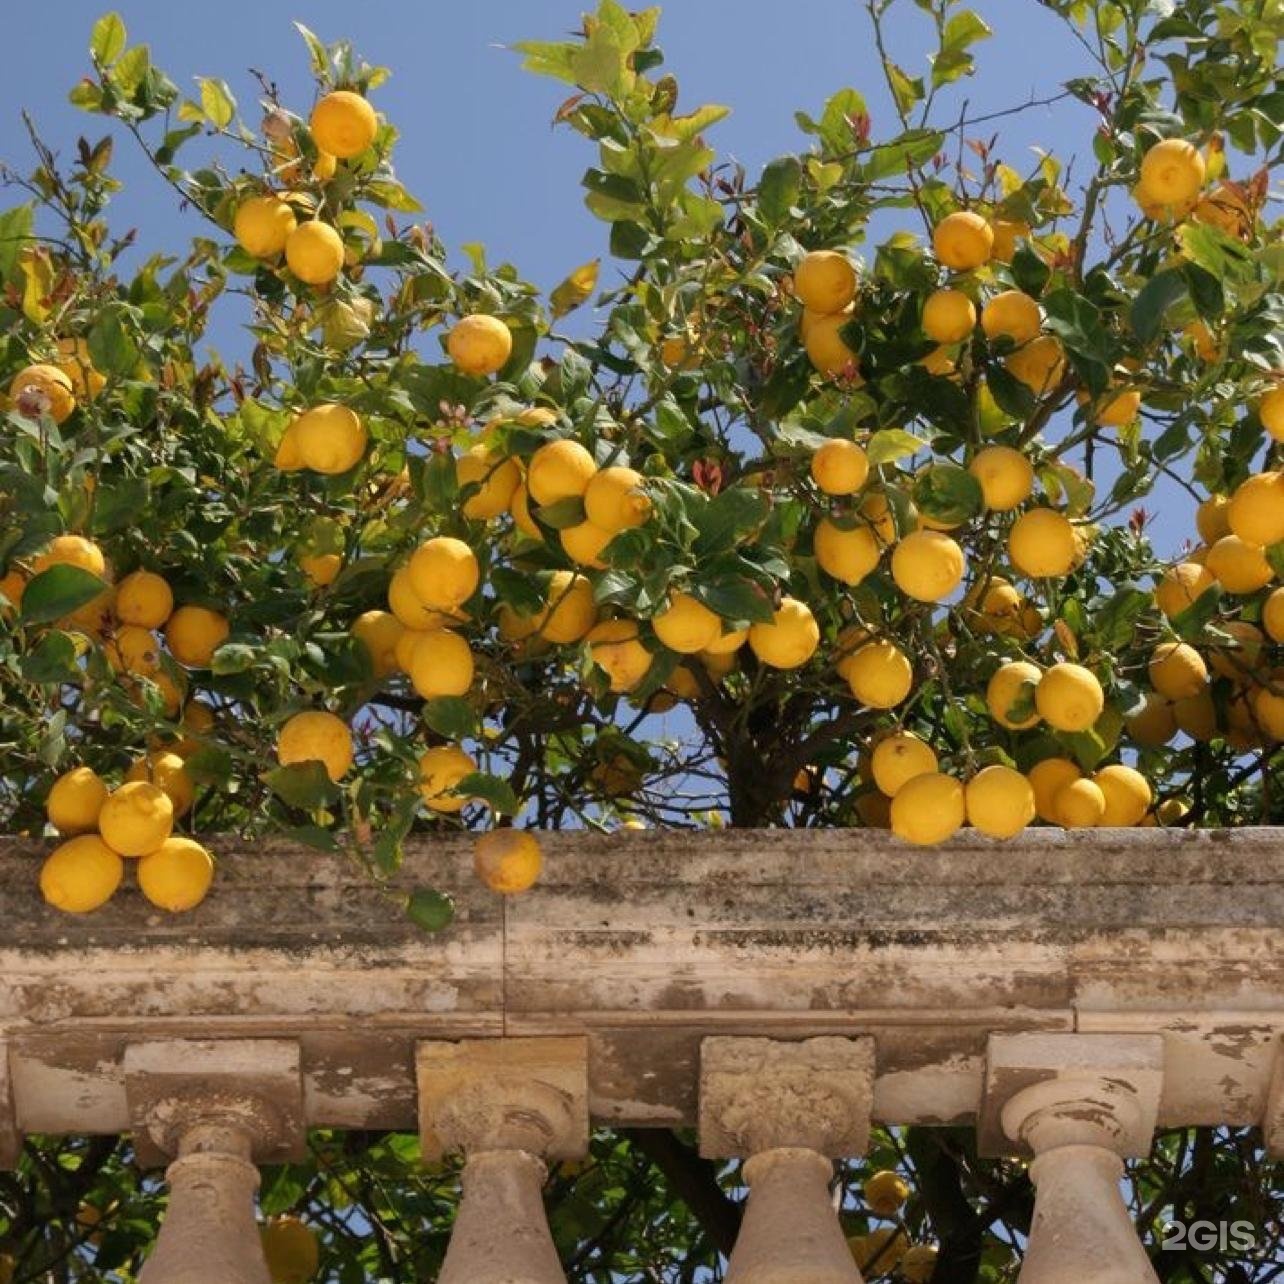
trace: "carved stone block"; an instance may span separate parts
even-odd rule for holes
[[[833,1158],[862,1154],[868,1143],[875,1059],[873,1039],[823,1036],[797,1042],[718,1036],[704,1039],[701,1046],[699,1119],[700,1151],[707,1158],[746,1157],[774,1147],[802,1147]]]
[[[17,1127],[15,1113],[7,1043],[0,1040],[0,1169],[16,1167],[22,1144],[22,1139]]]
[[[1268,1089],[1262,1125],[1267,1154],[1276,1159],[1284,1159],[1284,1036],[1277,1043],[1274,1068]]]

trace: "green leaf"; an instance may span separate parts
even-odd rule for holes
[[[524,55],[522,68],[535,74],[549,76],[572,84],[576,82],[576,55],[578,47],[571,42],[551,42],[523,41],[510,46],[514,52]]]
[[[553,319],[557,319],[583,304],[592,294],[597,284],[601,259],[594,259],[574,269],[549,295]]]
[[[1018,246],[1013,255],[1011,265],[1015,282],[1022,291],[1036,298],[1041,295],[1051,275],[1051,268],[1024,239]]]
[[[293,25],[304,40],[309,52],[310,68],[313,75],[323,81],[327,81],[329,74],[329,59],[324,45],[316,35],[302,23],[295,21]]]
[[[884,66],[890,87],[899,112],[904,115],[926,96],[922,78],[912,78],[894,62],[884,59]]]
[[[583,499],[576,496],[571,496],[551,504],[535,508],[534,514],[542,524],[556,530],[562,530],[581,524],[586,520]]]
[[[90,356],[94,366],[105,374],[126,375],[135,369],[139,360],[138,350],[122,322],[119,310],[114,308],[103,312],[88,333],[87,344]]]
[[[1122,648],[1132,641],[1137,621],[1153,606],[1153,594],[1132,584],[1122,584],[1103,606],[1092,613],[1091,621],[1093,632],[1101,648],[1107,650]]]
[[[454,902],[449,895],[430,888],[418,887],[411,894],[406,903],[406,913],[409,919],[425,931],[435,933],[443,930],[450,925],[454,917]]]
[[[93,534],[108,534],[137,522],[139,514],[147,511],[150,494],[150,487],[145,479],[125,477],[100,484],[95,492],[89,528]]]
[[[1186,222],[1179,227],[1177,235],[1187,256],[1219,280],[1230,285],[1244,284],[1252,280],[1256,273],[1256,261],[1252,251],[1242,243],[1214,226],[1204,223]]]
[[[107,587],[104,581],[82,568],[67,564],[59,564],[39,573],[30,580],[23,593],[21,615],[23,623],[32,625],[48,623],[62,618],[99,596]]]
[[[464,697],[439,697],[425,701],[422,712],[423,721],[433,730],[451,740],[462,740],[474,735],[477,729],[477,717],[471,705]]]
[[[705,584],[693,585],[691,592],[694,597],[725,620],[739,625],[746,623],[770,623],[774,617],[770,602],[762,589],[748,579],[726,579]]]
[[[866,446],[866,453],[871,466],[876,466],[910,456],[929,448],[929,442],[902,429],[883,429],[873,433]]]
[[[800,190],[802,170],[799,160],[791,155],[772,160],[764,169],[759,183],[758,196],[758,210],[769,226],[775,227],[785,222]]]
[[[938,521],[953,524],[962,523],[978,515],[983,509],[983,497],[980,484],[972,474],[960,466],[947,463],[938,463],[923,471],[915,481],[912,492],[914,504],[921,512]]]
[[[1276,574],[1277,578],[1284,579],[1284,541],[1268,546],[1265,551],[1267,559]]]
[[[732,550],[747,535],[758,528],[767,518],[770,508],[770,502],[767,496],[757,488],[733,487],[718,495],[692,513],[692,519],[699,533],[694,548],[696,556],[707,557]]]
[[[26,204],[0,213],[0,283],[8,281],[14,272],[22,249],[30,242],[33,233],[34,213],[32,204]]]
[[[459,796],[485,801],[500,815],[515,816],[521,811],[521,805],[509,782],[503,778],[485,772],[472,772],[463,778],[452,792]]]
[[[323,764],[319,761],[308,761],[281,766],[266,773],[263,778],[268,785],[287,805],[305,810],[312,810],[338,798],[338,789],[330,779]]]
[[[421,212],[424,207],[401,183],[386,179],[369,181],[363,190],[365,198],[382,208],[391,209],[398,212],[411,213]]]
[[[142,86],[151,65],[149,48],[145,45],[138,45],[124,52],[119,58],[110,74],[111,83],[125,100],[132,101]]]
[[[111,66],[124,50],[127,39],[126,27],[120,15],[113,11],[102,16],[95,23],[91,32],[89,51],[96,64],[105,67]]]
[[[1130,325],[1137,338],[1144,344],[1152,342],[1157,336],[1162,326],[1165,314],[1172,305],[1187,295],[1188,287],[1185,277],[1179,269],[1166,269],[1155,274],[1140,291],[1133,302],[1130,314]]]
[[[974,71],[974,61],[968,50],[972,44],[991,35],[991,30],[977,14],[969,10],[963,10],[951,16],[944,29],[940,49],[931,59],[933,87],[940,87]]]
[[[986,383],[998,408],[1007,415],[1024,420],[1034,411],[1036,399],[1031,389],[1011,374],[1001,362],[995,362],[987,368]]]
[[[854,122],[867,114],[866,102],[862,95],[854,88],[844,88],[833,94],[826,102],[819,123],[800,111],[795,117],[799,127],[808,133],[819,136],[823,152],[828,155],[850,153],[857,142]]]
[[[205,116],[216,129],[223,129],[230,125],[235,116],[236,102],[225,82],[217,79],[199,77],[200,99]]]
[[[73,679],[78,675],[76,646],[70,634],[55,630],[43,637],[31,651],[23,657],[20,668],[23,678],[31,682],[42,684],[64,683]]]

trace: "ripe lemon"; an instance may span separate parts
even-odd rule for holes
[[[15,568],[7,572],[0,580],[0,595],[6,600],[0,606],[0,616],[20,609],[26,582],[26,578],[19,569]]]
[[[803,257],[794,272],[794,292],[805,307],[821,314],[839,313],[854,300],[857,287],[857,276],[854,266],[844,253],[834,251],[823,250],[810,252]]]
[[[614,538],[614,533],[599,527],[589,520],[559,531],[559,540],[565,553],[575,564],[596,569],[605,569],[607,564],[602,557],[603,550]]]
[[[230,634],[230,624],[222,614],[202,606],[187,605],[177,608],[170,616],[164,632],[170,652],[178,662],[188,667],[202,668],[208,666],[215,651]]]
[[[845,342],[840,332],[851,318],[844,313],[819,315],[808,324],[804,338],[804,348],[810,362],[818,372],[827,377],[849,376],[859,381],[858,360],[857,355]]]
[[[1272,641],[1278,643],[1284,643],[1284,588],[1276,588],[1268,596],[1263,606],[1261,618],[1263,627]]]
[[[126,782],[148,781],[160,788],[169,799],[176,818],[181,818],[189,811],[194,801],[195,783],[186,766],[184,759],[176,753],[159,751],[136,760],[127,771],[125,778]]]
[[[463,515],[472,520],[489,520],[507,511],[521,479],[520,466],[515,459],[498,457],[486,444],[477,444],[456,460],[456,481],[460,491],[469,486],[478,487],[462,504]]]
[[[1216,584],[1216,578],[1204,567],[1192,562],[1181,562],[1165,571],[1155,590],[1155,601],[1162,613],[1169,618],[1177,616],[1190,607],[1201,594]]]
[[[29,418],[36,418],[45,413],[58,424],[62,423],[75,411],[76,403],[71,377],[59,367],[51,364],[37,363],[26,367],[13,377],[9,389],[9,396],[18,412]]]
[[[1062,662],[1053,665],[1045,671],[1035,690],[1035,702],[1039,715],[1054,729],[1066,732],[1085,731],[1092,727],[1104,710],[1104,694],[1099,681],[1091,671],[1078,664]]]
[[[1231,532],[1246,543],[1264,546],[1268,546],[1284,540],[1284,473],[1271,471],[1251,476],[1236,489],[1230,499],[1227,515]]]
[[[276,258],[284,249],[289,235],[296,229],[297,223],[294,212],[290,205],[273,195],[264,195],[243,200],[236,209],[233,231],[238,244],[250,255],[263,259]]]
[[[1178,728],[1172,702],[1154,692],[1148,692],[1141,707],[1126,717],[1126,724],[1129,736],[1137,744],[1144,747],[1158,747],[1168,743],[1177,733]]]
[[[993,230],[984,218],[972,211],[957,211],[947,216],[938,223],[933,232],[933,250],[938,261],[949,268],[959,271],[969,271],[982,266],[990,260],[994,239]]]
[[[299,447],[297,434],[293,421],[287,427],[281,437],[274,454],[273,464],[278,470],[289,472],[302,470],[305,466]]]
[[[900,788],[891,802],[890,816],[892,832],[904,840],[916,845],[932,845],[946,840],[962,826],[966,816],[965,793],[962,784],[952,777],[938,772],[931,772],[913,777]]]
[[[856,585],[875,569],[881,557],[882,547],[873,528],[865,524],[857,525],[850,529],[842,529],[825,517],[817,526],[814,537],[814,550],[818,565],[829,575],[845,584]]]
[[[319,1248],[315,1232],[298,1218],[291,1216],[277,1216],[269,1219],[260,1230],[263,1251],[272,1284],[306,1284],[316,1275],[319,1268]]]
[[[1277,670],[1270,677],[1270,684],[1259,687],[1251,697],[1252,711],[1260,730],[1274,742],[1284,741],[1284,671]]]
[[[339,159],[350,159],[365,151],[373,142],[377,134],[378,124],[372,105],[358,93],[337,89],[323,97],[314,106],[309,123],[313,139],[321,151]]]
[[[175,814],[174,807],[168,795],[157,785],[147,781],[130,781],[109,794],[100,811],[98,825],[102,840],[121,856],[139,857],[156,850],[171,834]]]
[[[108,796],[107,786],[91,768],[84,766],[66,771],[54,782],[46,799],[46,813],[50,822],[62,836],[71,836],[96,830],[102,806]]]
[[[907,1200],[910,1192],[907,1184],[899,1174],[892,1170],[881,1170],[871,1175],[863,1184],[862,1193],[866,1205],[873,1214],[885,1217],[893,1215]]]
[[[644,478],[632,468],[615,465],[591,473],[590,479],[583,493],[586,517],[595,526],[612,534],[644,524],[651,514],[652,504],[644,489]]]
[[[461,811],[468,801],[466,797],[452,793],[461,781],[478,769],[475,760],[459,746],[452,744],[430,747],[419,759],[419,789],[425,805],[432,811],[449,814]]]
[[[115,671],[151,677],[159,670],[162,652],[158,638],[150,630],[131,625],[119,627],[106,647],[107,658]]]
[[[1039,723],[1040,715],[1035,705],[1035,694],[1043,676],[1042,671],[1030,661],[1011,661],[1000,666],[991,677],[986,690],[986,701],[990,714],[1000,725],[1013,730],[1027,729]],[[1014,717],[1012,712],[1019,707],[1024,708],[1028,702],[1029,713]]]
[[[459,634],[447,629],[438,629],[426,633],[417,640],[410,657],[409,677],[416,692],[425,699],[466,695],[472,686],[475,667],[473,655],[466,639]]]
[[[1036,300],[1019,290],[1006,290],[992,297],[984,306],[981,316],[982,329],[989,339],[1005,337],[1018,346],[1028,343],[1039,335],[1042,322],[1041,310]]]
[[[107,902],[118,888],[123,877],[123,864],[120,857],[97,834],[83,834],[59,845],[46,859],[39,873],[40,890],[45,901],[56,908],[71,913],[87,913],[97,909]]]
[[[875,1228],[864,1235],[850,1237],[847,1244],[860,1269],[861,1274],[871,1279],[893,1274],[908,1248],[908,1239],[904,1232],[894,1227]]]
[[[941,345],[949,345],[961,342],[971,334],[976,324],[977,316],[974,303],[964,292],[953,289],[939,289],[929,296],[923,304],[921,326],[926,336]]]
[[[1033,464],[1019,451],[1008,446],[994,445],[983,448],[975,455],[967,468],[980,485],[985,506],[992,511],[1006,511],[1017,507],[1031,495],[1034,483]]]
[[[1153,651],[1148,664],[1148,673],[1154,689],[1161,695],[1171,700],[1178,701],[1199,695],[1207,684],[1208,674],[1202,655],[1187,643],[1170,641],[1159,644]]]
[[[1234,595],[1245,595],[1253,593],[1266,586],[1274,577],[1274,573],[1262,547],[1245,541],[1232,533],[1216,541],[1208,550],[1204,565],[1216,578],[1224,590]]]
[[[720,617],[689,594],[677,593],[671,596],[668,607],[653,618],[652,626],[659,640],[671,650],[684,654],[690,654],[704,650],[721,635],[722,627]]]
[[[304,466],[325,475],[337,475],[347,472],[361,460],[368,442],[368,434],[359,417],[348,407],[335,403],[323,403],[299,415],[292,424],[295,443]]]
[[[862,704],[870,708],[881,709],[893,708],[903,702],[910,692],[913,675],[911,662],[903,651],[887,640],[876,640],[860,647],[845,661],[846,675],[852,695]]]
[[[819,644],[820,636],[819,627],[809,606],[794,598],[785,596],[775,611],[771,623],[754,623],[749,629],[749,645],[761,663],[775,668],[790,669],[802,666],[813,656]]]
[[[1136,418],[1141,405],[1141,391],[1136,389],[1125,389],[1115,393],[1098,408],[1095,417],[1096,425],[1110,427],[1124,427]]]
[[[1099,823],[1104,826],[1129,827],[1139,825],[1151,806],[1152,792],[1147,779],[1134,768],[1121,764],[1113,764],[1097,770],[1092,779],[1101,791],[1105,801],[1105,810]]]
[[[107,379],[94,365],[90,356],[87,340],[81,337],[65,337],[57,340],[58,359],[56,366],[69,378],[74,395],[80,400],[91,401],[106,387]]]
[[[106,578],[106,561],[102,550],[92,541],[77,535],[60,535],[51,540],[32,561],[32,574],[38,574],[56,565],[73,565],[101,578]]]
[[[1053,824],[1061,824],[1056,808],[1056,799],[1062,789],[1072,782],[1081,778],[1082,774],[1076,763],[1064,757],[1055,757],[1042,760],[1032,766],[1026,774],[1034,793],[1036,813],[1044,821]]]
[[[1064,350],[1059,340],[1053,335],[1040,335],[1007,356],[1005,364],[1009,372],[1038,396],[1051,392],[1060,384],[1065,372],[1066,363]]]
[[[1104,793],[1100,786],[1092,780],[1082,777],[1065,784],[1057,793],[1054,801],[1057,823],[1068,829],[1095,827],[1103,824],[1106,811],[1106,802]]]
[[[331,780],[337,782],[346,774],[353,762],[354,748],[350,729],[344,721],[331,713],[320,711],[306,711],[293,716],[282,725],[278,734],[277,751],[278,760],[283,766],[316,761],[322,764]]]
[[[511,329],[499,318],[482,313],[463,317],[451,330],[447,338],[447,353],[458,369],[469,375],[485,377],[495,373],[504,367],[512,353],[513,339]]]
[[[343,566],[343,557],[337,553],[302,554],[298,560],[300,568],[314,588],[324,588],[333,583],[338,576]]]
[[[1207,545],[1211,545],[1230,533],[1229,516],[1229,496],[1216,494],[1201,502],[1197,509],[1195,521],[1197,530],[1202,541]]]
[[[1011,261],[1019,240],[1028,238],[1032,230],[1027,222],[1016,220],[994,219],[991,224],[994,239],[991,254],[992,260],[1007,263]]]
[[[458,612],[443,612],[424,603],[415,592],[410,579],[408,566],[402,566],[391,577],[388,593],[389,610],[407,630],[427,631],[439,628],[461,617]]]
[[[1262,425],[1272,438],[1278,441],[1284,441],[1284,384],[1279,384],[1265,393],[1258,402],[1257,412]]]
[[[447,612],[456,610],[475,593],[480,579],[480,569],[476,555],[466,543],[454,537],[440,536],[430,539],[418,548],[406,566],[409,585],[418,601],[435,610]]]
[[[958,586],[964,574],[965,561],[962,549],[956,541],[940,531],[928,529],[912,532],[894,548],[891,563],[893,579],[902,592],[918,601],[935,602],[944,599]]]
[[[868,477],[869,465],[865,451],[853,441],[832,437],[813,453],[810,464],[811,477],[820,490],[826,494],[840,496],[853,494],[861,489]]]
[[[721,633],[703,650],[702,655],[707,660],[726,660],[734,666],[734,654],[748,640],[749,628],[745,627]]]
[[[985,767],[968,782],[965,793],[967,819],[974,828],[991,837],[1007,840],[1020,832],[1036,818],[1034,790],[1026,777],[1013,768],[996,764]]]
[[[538,840],[531,832],[507,828],[488,831],[478,836],[474,849],[474,865],[477,875],[488,888],[502,894],[518,894],[530,888],[538,878],[542,864],[542,851]]]
[[[1209,689],[1205,687],[1193,695],[1173,701],[1173,712],[1178,728],[1197,741],[1208,742],[1216,734],[1218,725],[1217,710]]]
[[[597,472],[597,465],[589,451],[577,441],[562,439],[542,445],[533,455],[527,469],[526,485],[530,496],[541,506],[552,505],[564,499],[585,496],[588,487]]]
[[[931,747],[919,737],[908,731],[898,731],[881,739],[875,746],[871,758],[871,768],[874,781],[881,793],[889,798],[894,798],[904,784],[918,775],[937,772],[938,766],[937,756]]]
[[[569,571],[557,571],[552,574],[548,592],[548,604],[539,617],[539,633],[544,639],[557,644],[570,644],[578,641],[588,633],[597,620],[597,608],[594,601],[592,584],[587,578]]]
[[[1011,528],[1008,541],[1009,556],[1014,566],[1030,578],[1049,578],[1066,576],[1078,561],[1079,550],[1074,527],[1065,516],[1051,509],[1041,507],[1029,510],[1018,517]]]
[[[622,693],[630,692],[644,679],[650,669],[654,656],[640,641],[638,624],[635,620],[618,619],[601,622],[588,631],[587,638],[592,660],[608,674],[611,691]]]
[[[1036,607],[1009,582],[1001,577],[993,576],[971,590],[965,601],[975,613],[971,622],[980,631],[1027,640],[1037,637],[1042,630],[1042,619]]]
[[[937,1246],[926,1244],[916,1244],[909,1247],[899,1264],[899,1275],[911,1284],[925,1284],[933,1278],[939,1253]]]
[[[303,283],[314,286],[327,286],[338,277],[344,265],[345,253],[342,237],[336,229],[322,222],[311,220],[299,225],[288,235],[285,246],[286,261],[291,272]]]
[[[1205,180],[1206,168],[1204,158],[1194,145],[1184,139],[1168,139],[1155,144],[1146,153],[1140,166],[1139,193],[1146,202],[1166,207],[1177,207],[1192,204],[1197,198]]]
[[[529,496],[524,480],[514,492],[509,511],[516,527],[521,533],[534,540],[543,541],[543,532],[531,515],[529,509]]]
[[[953,349],[945,346],[939,346],[918,360],[918,364],[931,374],[940,377],[950,377],[954,375],[957,369]]]
[[[159,848],[142,857],[137,870],[139,887],[146,899],[157,907],[172,913],[189,911],[203,901],[212,883],[214,871],[213,858],[207,849],[193,839],[178,836],[167,839]]]
[[[133,625],[148,629],[159,629],[171,615],[174,603],[172,592],[166,580],[158,574],[140,569],[123,578],[117,586],[114,611],[117,618],[122,624]]]

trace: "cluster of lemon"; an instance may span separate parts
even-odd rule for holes
[[[66,839],[48,855],[38,876],[43,897],[54,907],[72,913],[87,913],[101,907],[114,895],[124,878],[124,858],[137,858],[137,883],[145,898],[159,908],[172,912],[187,911],[203,901],[213,879],[214,863],[209,851],[193,839],[172,834],[174,822],[191,807],[194,786],[179,756],[163,752],[140,760],[131,768],[124,783],[112,790],[90,767],[75,768],[58,777],[45,803],[49,822]]]
[[[938,1248],[931,1244],[911,1244],[904,1230],[897,1226],[875,1228],[863,1234],[848,1236],[848,1246],[863,1277],[874,1278],[892,1274],[916,1284],[929,1280],[936,1266]],[[909,1195],[909,1187],[899,1173],[892,1170],[879,1170],[863,1183],[862,1194],[868,1211],[879,1218],[896,1218]]]

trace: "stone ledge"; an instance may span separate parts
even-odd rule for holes
[[[39,901],[35,873],[47,844],[0,839],[0,1042],[7,1041],[16,1119],[28,1131],[112,1131],[129,1126],[120,1067],[125,1045],[143,1038],[298,1038],[308,1122],[345,1127],[414,1127],[414,1043],[499,1036],[588,1036],[593,1117],[632,1125],[695,1123],[699,1041],[707,1035],[874,1036],[877,1052],[873,1118],[885,1122],[972,1120],[979,1102],[989,1032],[1087,1030],[1163,1034],[1170,1064],[1160,1123],[1261,1123],[1284,1018],[1284,831],[1034,831],[1012,845],[965,833],[941,849],[915,850],[877,831],[785,831],[547,835],[545,878],[528,895],[505,902],[476,885],[469,837],[418,838],[409,843],[400,882],[434,884],[456,897],[457,924],[438,938],[420,933],[343,860],[277,842],[208,839],[220,862],[214,895],[189,916],[161,916],[127,886],[108,907],[81,920],[54,913]]]

